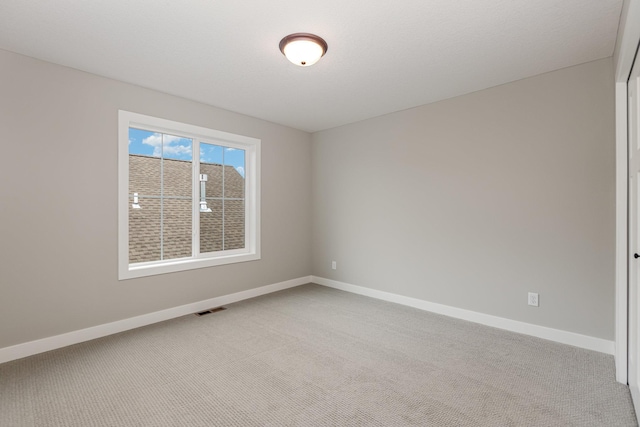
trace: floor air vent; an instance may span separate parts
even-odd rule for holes
[[[226,307],[217,307],[211,309],[196,313],[194,313],[198,316],[201,316],[213,313],[224,310],[226,310]]]

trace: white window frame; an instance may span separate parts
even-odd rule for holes
[[[119,280],[134,278],[256,260],[260,260],[260,152],[261,140],[197,126],[131,112],[119,110],[118,121],[118,175],[119,179],[118,190],[118,250]],[[192,257],[132,264],[129,263],[129,131],[130,127],[193,139],[192,162],[194,170],[192,187],[193,191],[194,209],[192,225],[193,252]],[[199,253],[199,212],[195,206],[199,204],[199,149],[200,142],[245,150],[245,247],[240,249],[203,253]]]

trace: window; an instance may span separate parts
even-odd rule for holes
[[[119,115],[119,279],[124,279],[260,259],[259,230],[259,205],[260,140],[120,110]]]

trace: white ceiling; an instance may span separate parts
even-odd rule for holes
[[[1,0],[0,5],[0,48],[135,84],[311,132],[326,129],[436,101],[612,55],[623,0],[324,0],[320,1],[296,0]],[[288,62],[277,49],[281,37],[294,32],[312,32],[324,38],[329,46],[326,56],[312,67],[298,67]]]

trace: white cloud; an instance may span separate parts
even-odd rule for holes
[[[154,147],[161,146],[162,144],[162,135],[158,133],[155,133],[150,136],[146,138],[143,139],[142,143],[146,145],[149,145]]]
[[[180,145],[173,146],[169,146],[165,145],[164,152],[165,156],[170,155],[177,155],[181,154],[186,155],[190,155],[192,151],[190,146]],[[154,156],[159,156],[161,151],[160,152],[160,147],[154,147]]]
[[[237,168],[236,166],[236,169],[241,176],[244,177],[245,175],[245,171],[243,167],[242,166],[238,166]]]
[[[190,155],[192,151],[191,144],[186,142],[187,139],[171,135],[164,135],[164,155]],[[162,153],[163,134],[155,133],[150,136],[143,139],[142,143],[154,147],[153,156],[160,157]],[[176,143],[178,145],[172,145]]]

